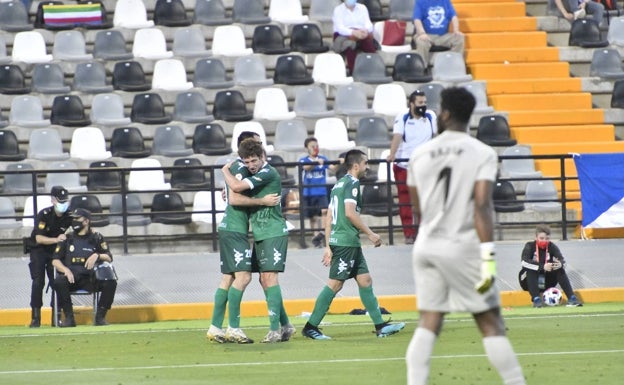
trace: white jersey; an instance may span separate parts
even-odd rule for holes
[[[463,243],[479,242],[474,223],[474,209],[473,194],[475,182],[479,180],[495,181],[497,169],[497,154],[493,149],[467,134],[448,130],[414,150],[409,161],[407,184],[417,188],[420,201],[421,219],[417,240],[422,242],[428,238],[441,238]]]
[[[398,114],[395,118],[393,128],[393,135],[401,135],[402,139],[396,153],[395,158],[400,159],[409,159],[412,153],[416,148],[432,139],[437,132],[437,117],[434,111],[430,110],[426,110],[426,116],[419,118],[409,116],[409,109],[404,113]],[[408,168],[408,162],[398,162],[397,165],[403,168]]]

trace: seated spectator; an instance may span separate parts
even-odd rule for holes
[[[526,243],[522,252],[522,267],[526,274],[526,285],[533,302],[533,306],[538,308],[543,306],[543,302],[541,297],[541,293],[548,288],[553,287],[559,284],[567,298],[567,307],[573,307],[582,306],[582,304],[575,295],[568,277],[565,270],[565,260],[559,248],[552,242],[550,242],[550,228],[545,225],[538,225],[536,228],[536,236],[535,240]]]
[[[591,0],[549,0],[554,2],[558,11],[556,16],[562,17],[571,22],[577,19],[585,18],[589,16],[600,25],[603,21],[604,7],[601,3]]]
[[[464,54],[464,35],[459,29],[459,22],[457,14],[450,0],[420,0],[415,3],[413,16],[415,31],[412,41],[412,46],[428,65],[430,59],[429,52],[433,46],[445,47],[453,51]],[[448,29],[450,24],[453,30]]]
[[[333,50],[338,53],[342,54],[346,59],[349,73],[352,73],[355,61],[358,51],[373,53],[377,51],[378,44],[373,37],[373,25],[370,19],[368,11],[365,5],[357,3],[356,0],[344,0],[344,3],[335,7],[332,18],[334,35]]]

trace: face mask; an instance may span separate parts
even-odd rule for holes
[[[547,249],[549,242],[548,240],[537,240],[536,243],[538,248],[543,249]]]
[[[61,203],[62,202],[58,202],[54,204],[55,209],[58,213],[62,213],[61,214],[66,212],[69,206],[69,202],[65,202]]]
[[[312,154],[314,157],[318,156],[319,152],[319,148],[317,148],[319,147],[315,148],[312,150]]]
[[[79,233],[84,227],[83,221],[75,219],[71,221],[73,222],[72,223],[71,226],[73,230],[75,233]]]
[[[427,109],[427,106],[425,105],[421,105],[423,106],[415,106],[414,109],[415,114],[424,117],[425,115],[425,113]]]
[[[350,7],[356,6],[355,5],[357,2],[357,0],[345,0],[345,4]]]

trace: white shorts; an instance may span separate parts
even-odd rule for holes
[[[442,312],[468,312],[474,314],[483,312],[500,306],[500,295],[496,284],[484,294],[478,293],[473,286],[481,279],[480,269],[481,265],[479,243],[470,244],[454,242],[446,239],[422,239],[413,247],[412,260],[418,306],[418,310]]]

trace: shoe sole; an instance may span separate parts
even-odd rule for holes
[[[379,338],[384,338],[392,335],[397,333],[405,328],[405,324],[402,324],[401,327],[395,330],[389,332],[381,333],[376,336]]]
[[[306,334],[308,333],[302,332],[302,335],[307,338],[315,340],[330,340],[331,338],[331,337],[321,334],[322,337],[317,336],[313,336]]]

